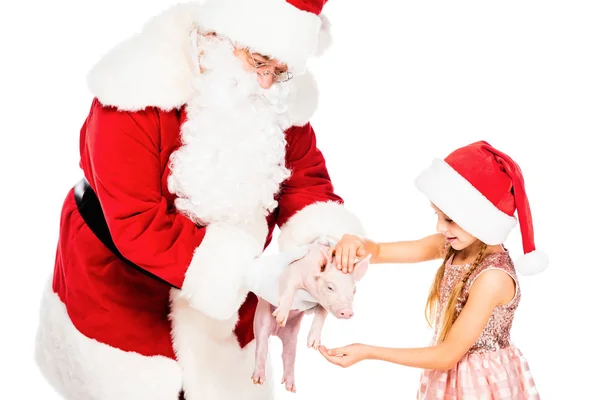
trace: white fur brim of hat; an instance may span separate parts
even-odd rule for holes
[[[463,229],[483,242],[489,245],[495,245],[503,243],[517,222],[516,218],[501,211],[482,194],[468,181],[443,160],[435,159],[430,166],[419,175],[415,181],[417,188],[428,197],[430,201],[452,219]]]
[[[305,71],[307,60],[311,57],[321,55],[331,43],[331,37],[329,33],[330,25],[327,19],[313,13],[301,10],[283,0],[207,0],[200,8],[195,18],[203,31],[213,31],[255,51],[272,57],[287,64],[293,73],[301,73]]]
[[[415,181],[416,187],[437,207],[447,215],[469,234],[489,245],[497,245],[505,242],[509,234],[517,223],[517,219],[501,211],[470,183],[447,163],[440,159],[435,159],[430,166],[419,174]],[[515,270],[524,275],[531,275],[541,272],[548,267],[548,258],[546,254],[537,250],[519,257],[515,262]]]

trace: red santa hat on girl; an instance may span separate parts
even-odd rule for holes
[[[275,58],[287,64],[291,70],[300,73],[304,71],[308,58],[322,54],[331,43],[328,20],[320,14],[327,0],[205,0],[199,10],[196,19],[202,31],[213,31],[255,51]]]
[[[524,255],[515,261],[515,270],[524,275],[531,275],[544,271],[548,265],[548,256],[535,248],[532,218],[520,167],[510,157],[494,148],[486,141],[479,141],[458,149],[451,153],[443,160],[435,159],[430,166],[417,177],[415,184],[430,200],[434,204],[466,231],[488,245],[502,244],[517,223],[517,219],[514,215],[516,210],[520,226]]]

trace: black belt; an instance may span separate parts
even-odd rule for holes
[[[140,267],[123,256],[116,247],[107,224],[99,201],[96,195],[86,179],[82,178],[74,187],[74,196],[79,212],[86,224],[101,242],[116,256],[129,266],[133,267],[139,271],[152,278],[167,284],[170,286],[176,287],[170,283]]]

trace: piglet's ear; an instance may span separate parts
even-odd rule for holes
[[[319,249],[323,258],[319,261],[319,269],[317,273],[315,274],[315,278],[318,278],[322,276],[322,275],[325,271],[326,270],[329,263],[328,258],[328,251],[326,247],[320,246],[319,245]]]
[[[362,279],[367,271],[371,256],[369,253],[369,255],[362,259],[358,261],[354,264],[354,268],[352,272],[353,278],[356,282]]]
[[[318,244],[324,246],[330,247],[333,246],[337,243],[336,239],[330,236],[326,235],[321,235],[312,242],[314,244]]]

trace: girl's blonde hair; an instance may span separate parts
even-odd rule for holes
[[[438,327],[438,343],[442,342],[446,337],[450,329],[457,317],[457,313],[456,306],[465,284],[484,257],[485,251],[488,245],[481,243],[480,251],[475,261],[462,280],[455,285],[446,303],[443,307],[442,318]],[[441,266],[439,268],[430,289],[425,310],[425,316],[430,327],[434,327],[438,305],[440,298],[440,286],[444,275],[446,262],[457,252],[451,247],[449,247]]]

